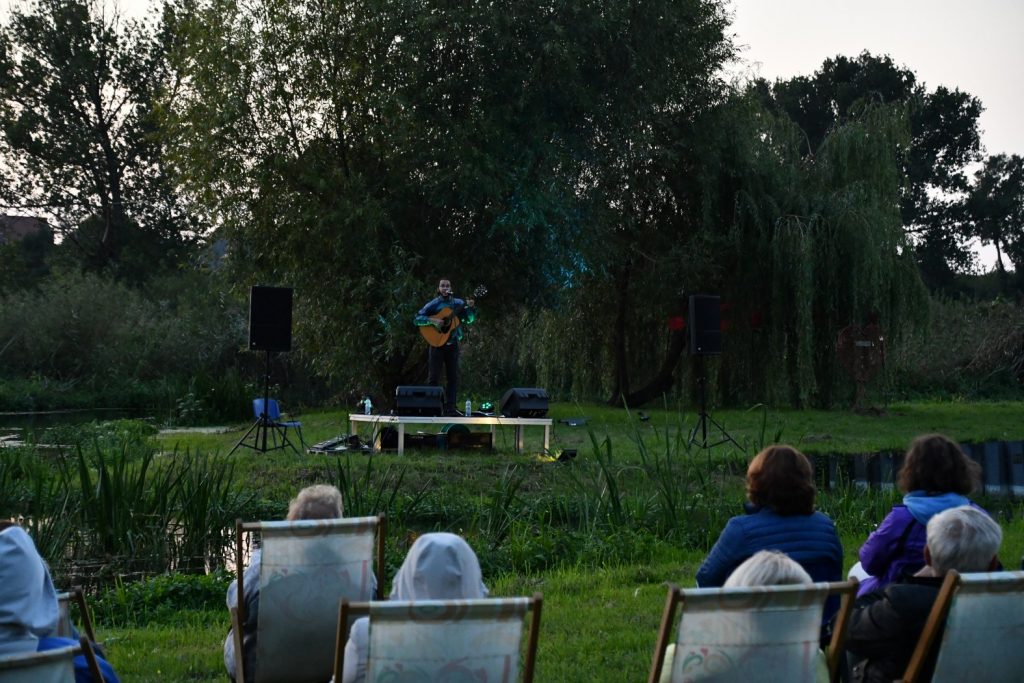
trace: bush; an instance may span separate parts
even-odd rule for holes
[[[240,378],[239,366],[249,360],[239,355],[245,336],[244,306],[230,296],[217,277],[197,272],[182,273],[152,283],[145,291],[94,275],[67,272],[53,275],[36,290],[21,290],[0,298],[0,346],[3,362],[0,371],[0,409],[33,410],[73,407],[116,407],[135,413],[158,414],[169,419],[215,420],[244,417],[252,391]]]

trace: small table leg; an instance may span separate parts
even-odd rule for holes
[[[516,425],[515,429],[516,451],[518,453],[522,453],[524,448],[523,429],[522,425]]]
[[[400,456],[404,455],[405,424],[400,422],[398,424],[398,455]]]
[[[544,425],[544,450],[545,454],[550,454],[550,437],[551,425]]]

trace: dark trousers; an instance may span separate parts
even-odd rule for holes
[[[438,347],[430,347],[428,353],[428,385],[439,385],[442,369],[443,365],[446,373],[445,412],[455,411],[456,404],[459,369],[459,344],[457,342]]]

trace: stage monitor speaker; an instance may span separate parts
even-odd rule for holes
[[[538,418],[546,416],[549,406],[549,396],[544,388],[514,388],[507,391],[502,398],[499,407],[500,414],[509,417]]]
[[[722,351],[720,297],[712,295],[690,295],[689,300],[689,317],[688,326],[690,331],[689,342],[690,355],[719,355]]]
[[[292,302],[293,288],[257,286],[251,286],[250,298],[249,349],[279,352],[291,350]]]
[[[396,390],[394,410],[396,415],[403,416],[442,416],[444,412],[444,389],[439,386],[398,386]]]

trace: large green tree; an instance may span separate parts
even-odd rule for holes
[[[934,287],[951,285],[954,272],[968,270],[973,260],[967,245],[968,231],[960,218],[968,187],[968,166],[980,159],[980,135],[978,121],[982,108],[978,99],[963,91],[939,86],[932,91],[919,81],[912,70],[895,64],[890,57],[863,52],[856,57],[837,56],[829,59],[812,75],[759,83],[756,87],[770,106],[784,113],[799,126],[804,135],[802,149],[806,155],[816,154],[828,135],[838,126],[855,119],[875,103],[898,104],[906,106],[910,136],[899,158],[905,181],[900,198],[901,218],[915,245],[918,261],[927,282]]]
[[[1000,154],[987,157],[984,164],[975,174],[975,181],[971,188],[966,208],[967,220],[972,229],[972,233],[984,244],[991,244],[996,250],[996,265],[1002,290],[1006,292],[1008,281],[1004,255],[1010,259],[1019,277],[1024,273],[1024,158],[1017,155]]]
[[[45,216],[67,245],[74,246],[76,260],[87,268],[139,281],[161,265],[174,266],[180,261],[196,227],[184,211],[169,179],[155,112],[156,103],[173,85],[175,76],[167,67],[166,52],[172,37],[162,28],[110,14],[100,0],[35,0],[13,8],[5,25],[0,26],[0,179],[0,203],[7,212],[30,213]]]
[[[592,253],[636,246],[667,198],[649,169],[665,149],[667,122],[687,121],[717,87],[712,72],[727,54],[722,32],[725,23],[718,3],[701,0],[643,3],[622,0],[562,5],[532,0],[461,4],[392,0],[311,2],[198,0],[181,4],[186,47],[179,56],[184,88],[169,105],[179,161],[192,194],[212,206],[232,244],[231,258],[243,281],[276,281],[297,287],[297,326],[303,350],[321,372],[338,377],[350,387],[364,381],[385,388],[415,376],[424,354],[409,321],[440,275],[450,275],[459,285],[486,280],[502,308],[555,304],[564,285],[576,286],[593,270],[603,277],[623,267],[593,258]]]

